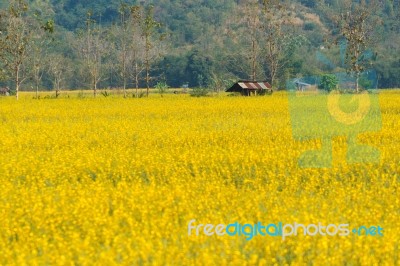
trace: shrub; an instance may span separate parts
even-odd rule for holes
[[[203,97],[207,96],[208,92],[209,94],[209,89],[205,87],[196,87],[194,88],[193,88],[191,93],[189,94],[193,97]]]
[[[316,26],[316,24],[312,22],[306,22],[304,25],[303,29],[307,31],[311,31],[315,30]]]
[[[334,89],[337,88],[338,83],[338,79],[335,75],[331,74],[326,74],[322,76],[319,86],[319,89],[324,90],[325,90],[328,92],[329,92]]]
[[[166,93],[169,87],[166,82],[162,81],[163,82],[158,82],[155,87],[159,92],[161,96],[162,98],[163,96],[163,94]]]
[[[85,94],[83,90],[81,90],[77,95],[77,97],[81,99],[85,98]]]
[[[267,89],[269,90],[260,90],[258,93],[259,96],[272,95],[273,91],[272,89]]]
[[[105,97],[109,97],[111,94],[106,90],[102,91],[101,94]]]

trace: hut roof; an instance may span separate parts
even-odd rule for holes
[[[244,90],[268,90],[272,88],[270,84],[268,82],[264,81],[259,82],[257,81],[247,81],[241,80],[234,84],[233,86],[226,90],[226,92],[241,92]]]
[[[303,86],[308,87],[306,86],[310,86],[312,85],[304,82],[298,81],[293,82],[298,86]]]

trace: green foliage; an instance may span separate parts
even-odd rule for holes
[[[332,16],[332,20],[336,25],[339,35],[335,37],[335,42],[337,43],[341,42],[345,49],[345,65],[347,73],[354,75],[356,79],[356,90],[358,93],[360,74],[371,66],[371,61],[374,57],[371,48],[377,39],[379,28],[380,30],[381,20],[375,14],[380,5],[376,2],[372,1],[368,4],[364,1],[359,2],[347,1],[342,1],[341,6],[342,10]]]
[[[111,93],[110,93],[106,90],[102,91],[101,93],[104,97],[108,97],[111,96]]]
[[[261,96],[272,95],[273,94],[273,90],[272,89],[270,90],[263,90],[259,91],[257,95]]]
[[[211,81],[213,69],[213,63],[211,58],[202,54],[199,50],[194,50],[188,59],[188,63],[186,69],[188,79],[190,87],[201,87],[208,86]]]
[[[209,92],[209,88],[205,87],[196,87],[194,88],[193,88],[190,94],[193,97],[203,97],[207,96]]]
[[[224,79],[213,73],[211,80],[208,86],[210,91],[212,91],[216,93],[219,93],[227,88],[231,87],[236,81],[237,80],[229,79]]]
[[[316,29],[316,24],[312,22],[307,22],[303,25],[305,26],[303,27],[305,31],[312,31]]]
[[[146,96],[146,92],[142,91],[139,91],[137,95],[134,93],[132,95],[133,98],[142,98]]]
[[[368,89],[372,89],[373,84],[372,81],[362,76],[361,75],[359,82],[359,84],[361,88],[366,90]]]
[[[320,84],[319,85],[319,89],[324,90],[328,92],[332,91],[333,89],[337,88],[338,84],[338,79],[335,75],[331,74],[324,74],[321,78]]]
[[[80,99],[82,99],[86,98],[84,91],[80,90],[82,91],[79,91],[78,95],[77,93],[77,97]]]
[[[11,96],[15,96],[16,95],[16,91],[13,89],[12,88],[9,92],[10,97]]]
[[[142,32],[147,31],[151,36],[145,46],[154,50],[149,52],[150,70],[150,86],[156,85],[160,77],[171,87],[179,87],[184,83],[189,83],[191,87],[209,87],[216,92],[214,78],[222,79],[229,77],[245,79],[250,72],[248,45],[245,35],[246,27],[240,26],[235,12],[242,9],[244,1],[231,0],[219,1],[185,1],[99,0],[93,1],[59,0],[17,0],[12,2],[21,4],[8,9],[10,2],[0,1],[1,14],[8,13],[17,15],[23,11],[28,22],[38,20],[42,30],[48,34],[52,32],[53,41],[49,53],[60,53],[70,60],[73,66],[71,73],[75,78],[66,80],[65,86],[69,88],[81,88],[88,83],[84,78],[85,68],[84,60],[79,56],[82,49],[76,48],[76,29],[85,28],[86,14],[90,11],[94,26],[103,28],[102,38],[108,39],[114,29],[121,26],[121,12],[138,15],[140,22],[136,26]],[[379,32],[379,40],[373,45],[374,57],[365,56],[370,46],[363,47],[357,56],[349,52],[342,65],[338,48],[319,50],[335,42],[325,43],[327,37],[352,37],[348,34],[350,27],[338,27],[354,24],[358,17],[368,22],[360,13],[353,12],[352,17],[342,17],[341,24],[334,28],[332,17],[339,16],[342,10],[347,10],[340,6],[341,1],[292,0],[286,1],[267,1],[279,14],[274,16],[274,20],[265,20],[274,27],[260,26],[265,28],[262,34],[269,33],[280,38],[270,47],[278,47],[277,52],[266,56],[267,45],[260,47],[257,64],[257,79],[271,79],[271,62],[277,59],[280,70],[274,74],[274,85],[282,89],[286,81],[299,75],[306,76],[315,76],[325,72],[329,73],[344,71],[346,67],[353,65],[353,70],[361,72],[372,67],[378,74],[380,87],[399,87],[400,59],[399,46],[400,38],[399,1],[379,1],[382,5],[366,10],[372,10],[373,20],[378,17],[383,26]],[[104,44],[111,53],[101,61],[107,69],[104,76],[98,84],[100,88],[121,86],[120,70],[117,66],[121,61],[114,42]],[[326,55],[339,69],[328,69],[315,58],[316,50]],[[283,23],[287,20],[280,15],[287,3],[290,18],[296,17],[299,23]],[[0,86],[15,86],[9,73],[0,82]],[[52,84],[51,75],[44,73],[42,84],[50,90]],[[140,69],[140,76],[138,82],[142,88],[146,85],[146,70]],[[34,85],[32,79],[24,80],[23,89],[27,89]],[[127,86],[135,85],[135,80],[130,74],[126,81]],[[154,41],[164,38],[167,32],[169,38],[160,46]],[[346,47],[357,47],[357,40]],[[368,87],[361,78],[359,85]],[[133,73],[131,65],[126,73]],[[363,1],[351,1],[355,5]],[[0,68],[4,69],[4,59]],[[0,22],[0,31],[4,32]],[[137,54],[144,55],[144,50]],[[137,9],[131,10],[134,5]]]
[[[174,88],[179,88],[182,84],[187,82],[190,78],[188,77],[186,72],[188,63],[188,57],[185,55],[176,56],[178,55],[166,55],[163,59],[159,61],[155,67],[156,70],[154,74],[156,76],[160,76],[165,77],[165,82]]]
[[[41,27],[45,32],[54,33],[55,23],[54,25],[54,20],[51,19],[51,20],[46,21]]]
[[[162,82],[158,82],[155,87],[157,89],[161,96],[166,93],[169,87],[165,81],[160,81]]]

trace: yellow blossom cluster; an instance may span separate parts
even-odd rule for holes
[[[113,97],[103,98],[27,99],[18,101],[4,97],[0,99],[0,265],[395,265],[400,263],[400,92],[393,90],[379,94],[382,116],[382,130],[378,132],[364,132],[359,137],[359,141],[377,148],[381,151],[381,163],[349,164],[346,160],[346,137],[333,138],[333,168],[300,168],[297,161],[302,152],[322,146],[320,140],[297,141],[293,139],[287,93],[279,93],[265,97],[220,97],[194,98],[183,95],[170,95],[138,99]],[[351,228],[362,226],[382,226],[384,236],[361,235],[335,236],[305,236],[301,234],[284,239],[270,236],[255,236],[251,241],[242,236],[188,235],[188,222],[195,219],[197,224],[262,223],[349,224]]]

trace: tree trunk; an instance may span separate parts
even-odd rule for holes
[[[39,97],[38,92],[39,94],[39,83],[37,79],[36,84],[36,99],[40,98]]]
[[[146,84],[147,88],[146,89],[146,94],[148,98],[149,96],[149,80],[150,82],[149,68],[147,68],[146,71],[147,72],[146,75]]]
[[[359,77],[360,73],[358,71],[356,74],[356,85],[355,83],[356,87],[355,90],[356,88],[356,93],[359,93]]]
[[[124,81],[123,88],[124,98],[128,97],[127,96],[126,89],[127,84],[126,79],[124,76]]]
[[[20,84],[19,77],[19,66],[17,66],[16,69],[16,98],[18,101],[19,97],[19,84],[20,86],[19,82]]]
[[[98,96],[97,95],[97,83],[95,79],[94,79],[93,83],[94,87],[93,86],[94,90],[94,97]]]
[[[148,33],[146,33],[146,44],[145,55],[146,73],[146,96],[149,97],[149,90],[150,70],[150,61],[149,54],[151,45],[150,42],[149,37],[150,39],[150,34]]]
[[[56,89],[56,98],[58,98],[60,94],[60,79],[58,78],[57,77],[55,81]]]
[[[139,96],[138,93],[139,85],[138,86],[139,79],[138,68],[138,64],[139,63],[135,62],[135,82],[136,94],[136,98],[140,97]]]
[[[150,66],[149,57],[148,52],[149,54],[148,48],[146,48],[146,61],[145,59],[146,63],[145,62],[146,66],[146,96],[149,97],[149,87],[150,75],[149,71],[150,73]]]
[[[127,84],[127,80],[126,59],[125,45],[124,44],[123,61],[123,90],[124,98],[128,97],[127,96],[126,90]]]
[[[136,93],[136,98],[138,98],[139,97],[138,92],[139,87],[138,84],[138,78],[136,75],[135,79]]]
[[[252,61],[252,81],[256,81],[256,44],[254,38],[252,41],[252,52],[253,56]]]
[[[273,76],[271,76],[271,85],[270,83],[271,87],[272,88],[275,81],[275,77]]]
[[[357,44],[355,54],[354,52],[355,61],[356,59],[355,64],[353,68],[356,76],[356,80],[355,89],[357,94],[359,91],[359,79],[360,71],[360,67],[357,61],[358,61],[359,57],[359,52],[358,52],[360,49],[360,44]]]
[[[275,82],[276,72],[277,72],[276,69],[277,69],[275,63],[276,62],[272,63],[271,64],[270,74],[271,84],[269,84],[273,87]]]
[[[58,97],[58,90],[57,83],[57,79],[55,76],[53,83],[53,88],[55,91],[56,95],[55,95],[57,99]]]

